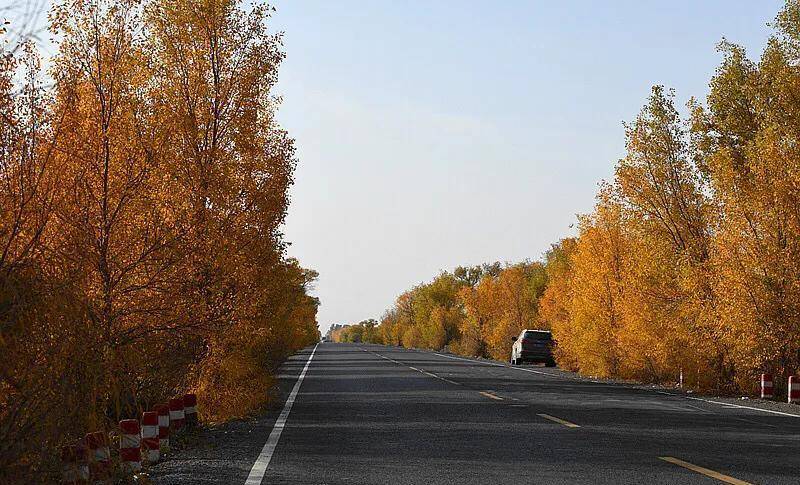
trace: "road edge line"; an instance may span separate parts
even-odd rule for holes
[[[253,465],[244,485],[260,485],[269,465],[298,393],[319,344],[318,342],[314,347],[308,359],[288,397],[281,413],[275,422],[267,440],[259,455]]]
[[[504,367],[515,370],[539,374],[547,377],[559,379],[576,380],[584,382],[590,382],[625,388],[642,390],[647,392],[653,390],[634,385],[623,383],[619,383],[596,381],[588,381],[571,376],[561,376],[541,371],[516,367],[507,365],[497,362],[488,362],[448,355],[437,352],[429,352],[435,355],[446,358],[468,362],[481,365],[488,365],[498,367]],[[707,399],[662,391],[660,390],[655,390],[656,393],[669,396],[705,402],[719,405],[724,407],[753,410],[771,414],[797,418],[800,418],[800,414],[796,414],[768,409],[723,402],[711,399]]]

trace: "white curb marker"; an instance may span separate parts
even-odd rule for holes
[[[255,462],[244,485],[260,485],[276,448],[282,432],[300,387],[310,365],[312,359],[319,344],[316,344],[314,348],[299,376],[287,400],[281,413],[275,423],[266,443]]]

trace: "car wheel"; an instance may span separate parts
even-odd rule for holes
[[[554,361],[549,361],[545,363],[546,368],[547,367],[556,367],[556,362]]]

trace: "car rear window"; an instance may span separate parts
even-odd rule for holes
[[[551,339],[551,333],[543,331],[527,331],[523,337],[527,339],[537,340],[550,341]]]

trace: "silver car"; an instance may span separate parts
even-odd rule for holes
[[[551,332],[546,330],[526,329],[521,332],[518,337],[512,337],[513,344],[512,348],[510,361],[512,365],[520,365],[526,363],[543,363],[548,367],[554,367],[556,364],[552,352],[553,342]]]

